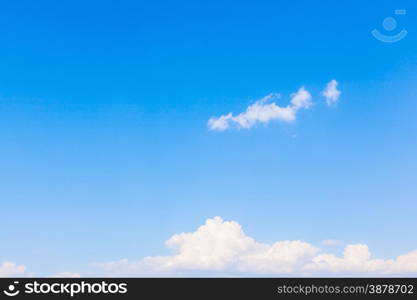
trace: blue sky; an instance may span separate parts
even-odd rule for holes
[[[267,245],[286,240],[306,242],[340,257],[346,245],[367,244],[374,258],[389,259],[417,250],[416,228],[417,112],[417,81],[416,5],[414,1],[381,1],[377,3],[321,1],[212,1],[205,3],[190,1],[117,2],[111,1],[20,1],[2,3],[0,9],[1,46],[0,51],[0,211],[0,261],[24,265],[26,273],[47,276],[61,272],[75,272],[86,276],[108,274],[91,264],[95,262],[138,261],[147,256],[171,255],[164,242],[175,234],[193,231],[216,216],[239,223],[247,236]],[[209,130],[207,120],[229,113],[239,114],[256,101],[271,93],[281,94],[276,103],[284,107],[302,86],[311,94],[312,107],[298,111],[294,122],[272,121],[245,129]],[[396,17],[399,30],[406,29],[409,35],[398,43],[382,43],[369,33],[375,28],[386,34],[381,24],[385,17]],[[328,108],[322,92],[328,82],[335,79],[341,92],[337,105]],[[407,9],[407,15],[395,16],[394,9]],[[332,246],[321,244],[328,239],[339,241]],[[220,268],[219,274],[228,273],[228,268]],[[188,270],[199,274],[199,266]],[[258,274],[250,268],[245,274]]]

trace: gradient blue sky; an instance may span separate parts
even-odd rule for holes
[[[5,1],[0,6],[0,212],[0,261],[13,261],[42,276],[66,270],[91,275],[88,264],[95,261],[112,261],[124,258],[136,260],[148,255],[165,255],[169,253],[163,242],[175,233],[193,231],[207,219],[216,216],[239,222],[247,234],[265,243],[281,240],[302,240],[319,246],[323,239],[336,239],[347,243],[366,243],[377,257],[390,258],[416,249],[417,173],[417,5],[415,1],[381,1],[369,3],[354,1],[151,1]],[[209,131],[206,122],[211,116],[244,111],[249,104],[271,92],[277,92],[286,97],[302,86],[311,91],[315,105],[308,110],[300,111],[294,123],[273,122],[246,130]],[[370,31],[375,28],[383,30],[381,22],[398,8],[407,8],[407,16],[396,16],[399,29],[405,28],[410,34],[403,40],[394,44],[381,43],[372,37]],[[319,93],[330,79],[337,79],[342,94],[336,107],[328,108]]]

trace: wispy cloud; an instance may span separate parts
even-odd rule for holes
[[[27,277],[40,276],[36,274],[36,273],[28,271],[25,265],[22,264],[20,265],[10,261],[6,261],[2,263],[0,263],[0,277]],[[56,278],[77,278],[82,276],[78,273],[70,272],[60,272],[58,273],[47,277]]]
[[[340,94],[341,96],[341,91],[337,89],[338,83],[336,80],[331,80],[328,84],[327,82],[326,88],[322,91],[322,95],[326,98],[326,102],[328,106],[333,106],[337,104],[339,100]]]
[[[16,263],[8,261],[7,261],[0,264],[0,277],[14,277],[14,276],[18,277],[25,276],[26,272],[26,267],[23,265],[17,265]]]
[[[224,131],[234,126],[241,128],[248,129],[258,123],[267,123],[274,120],[279,120],[285,122],[293,122],[296,118],[297,111],[301,109],[308,109],[312,104],[311,100],[312,100],[311,94],[302,86],[296,93],[292,94],[290,103],[286,106],[280,106],[275,102],[280,98],[280,94],[273,93],[266,96],[247,107],[246,111],[235,116],[231,113],[217,117],[210,118],[208,122],[208,126],[210,130]]]
[[[186,276],[195,272],[211,272],[215,275],[222,274],[268,274],[272,275],[277,274],[305,275],[318,274],[336,274],[343,275],[352,274],[375,275],[410,274],[417,274],[417,250],[388,260],[378,259],[372,259],[368,246],[363,244],[347,245],[341,257],[334,254],[324,253],[317,247],[309,243],[301,241],[278,241],[272,244],[261,243],[246,235],[239,224],[233,221],[224,221],[219,216],[208,220],[194,232],[177,234],[171,237],[165,244],[175,252],[168,256],[150,256],[137,261],[130,261],[126,259],[112,262],[97,263],[93,265],[113,275],[128,275],[145,276],[150,274],[163,276],[167,274]]]

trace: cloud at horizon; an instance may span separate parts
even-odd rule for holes
[[[366,244],[350,244],[345,246],[341,255],[325,252],[318,247],[310,243],[298,240],[289,240],[277,241],[271,244],[259,242],[245,233],[239,223],[235,221],[225,221],[220,217],[208,218],[205,223],[193,232],[175,234],[164,244],[172,251],[172,255],[160,256],[147,256],[138,260],[123,259],[115,261],[90,263],[91,267],[98,271],[95,276],[199,276],[203,275],[220,277],[235,276],[362,276],[384,276],[417,275],[417,249],[390,259],[384,259],[372,258],[371,252]],[[36,273],[28,272],[25,265],[18,265],[13,262],[7,261],[0,264],[0,277],[31,277]],[[78,272],[59,272],[49,277],[83,277]],[[323,245],[341,245],[341,241],[333,240],[324,240]]]
[[[26,272],[26,267],[23,265],[17,265],[16,263],[8,261],[4,261],[6,262],[0,263],[0,277],[6,277],[21,276],[25,276]]]
[[[28,272],[27,268],[25,265],[21,264],[19,265],[14,262],[10,261],[5,261],[1,263],[0,264],[0,278],[9,277],[32,277],[36,275],[36,273],[30,272]],[[81,277],[81,274],[73,272],[69,272],[63,271],[65,272],[59,272],[51,276],[47,276],[47,277],[54,278],[77,278]]]
[[[371,257],[371,253],[368,246],[364,244],[354,244],[346,245],[341,256],[324,252],[319,248],[309,243],[297,240],[293,241],[286,240],[268,244],[259,242],[244,233],[240,224],[234,221],[225,221],[219,217],[210,218],[194,232],[176,234],[166,241],[166,246],[172,250],[173,254],[166,256],[148,256],[136,261],[122,259],[117,261],[93,263],[92,265],[110,275],[124,276],[171,275],[179,274],[184,276],[201,272],[215,276],[232,275],[286,275],[297,276],[320,275],[360,275],[364,276],[377,275],[389,276],[399,274],[417,274],[417,250],[404,254],[392,259],[376,259]]]

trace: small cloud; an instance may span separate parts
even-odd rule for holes
[[[343,245],[343,242],[339,240],[333,239],[327,239],[322,241],[322,244],[326,246],[339,246]]]
[[[23,265],[17,265],[16,263],[8,261],[1,263],[0,266],[0,277],[19,277],[26,276],[26,267]]]
[[[229,119],[230,121],[233,117],[231,113],[229,113],[229,114],[221,116],[218,118],[210,118],[208,122],[208,125],[211,130],[214,130],[223,131],[229,128]]]
[[[328,84],[327,82],[326,88],[322,91],[322,95],[326,98],[326,102],[328,106],[333,106],[337,104],[340,96],[341,95],[341,91],[337,89],[338,83],[336,80],[331,80]]]
[[[231,125],[235,125],[238,128],[248,129],[258,123],[267,123],[274,120],[277,120],[290,123],[294,121],[296,118],[297,111],[301,109],[308,109],[312,104],[311,100],[312,98],[310,93],[302,86],[296,93],[292,94],[290,104],[284,107],[277,105],[276,101],[280,98],[280,94],[272,93],[258,100],[253,104],[247,107],[246,111],[235,116],[231,113],[217,117],[213,117],[209,119],[208,124],[209,129],[212,130],[223,131],[229,129]]]
[[[308,91],[303,88],[305,87],[301,87],[298,91],[298,92],[292,94],[291,97],[291,101],[292,109],[297,110],[303,108],[303,109],[307,109],[311,107],[312,105],[311,99],[312,99],[311,95]]]

